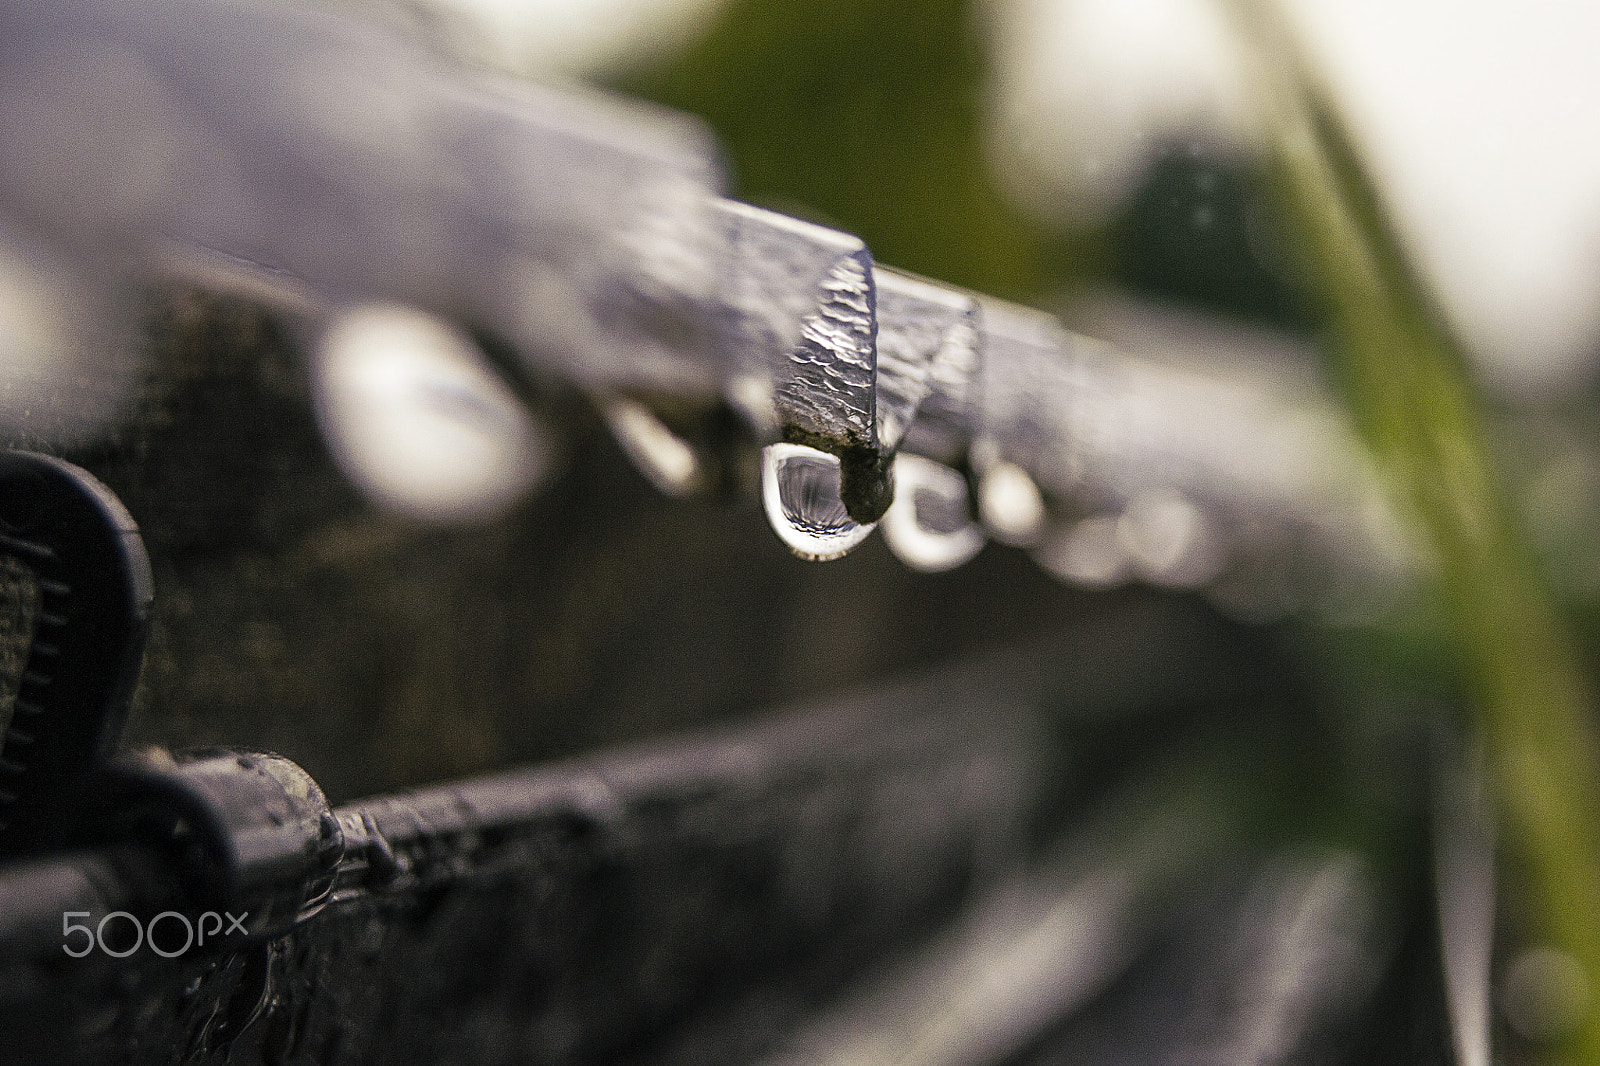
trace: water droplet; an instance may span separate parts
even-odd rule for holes
[[[920,456],[902,453],[895,460],[896,495],[883,520],[884,534],[892,551],[907,567],[924,572],[939,572],[962,566],[981,550],[986,540],[980,527],[973,521],[966,480],[958,471]]]
[[[861,525],[850,518],[840,494],[840,461],[836,456],[808,447],[780,442],[763,449],[763,500],[768,519],[780,538],[797,556],[814,561],[833,560],[849,552],[869,535],[876,524]]]
[[[1215,578],[1222,568],[1224,551],[1212,523],[1201,509],[1182,495],[1168,490],[1156,490],[1138,495],[1128,505],[1118,525],[1118,535],[1127,554],[1139,575],[1154,584],[1176,588],[1200,588]]]
[[[1012,546],[1026,546],[1036,542],[1042,532],[1046,515],[1042,495],[1031,477],[1021,468],[1009,462],[998,461],[984,469],[979,488],[980,514],[987,529],[996,540]]]
[[[634,465],[657,490],[668,496],[685,496],[697,488],[700,465],[694,450],[667,427],[646,407],[631,400],[612,398],[601,402],[602,413],[613,436]]]
[[[1085,519],[1045,539],[1034,551],[1034,558],[1043,568],[1060,579],[1089,587],[1104,588],[1120,584],[1127,578],[1130,562],[1118,533],[1119,515],[1101,515]]]
[[[415,309],[396,305],[367,305],[342,314],[324,334],[314,354],[311,372],[317,420],[338,464],[377,504],[429,521],[454,521],[484,519],[509,507],[547,473],[551,456],[550,434],[518,400],[469,338],[443,321]]]

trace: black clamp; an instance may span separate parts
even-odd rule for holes
[[[24,452],[0,452],[0,550],[29,566],[39,589],[39,607],[11,723],[0,751],[0,856],[13,857],[114,840],[141,840],[172,858],[185,891],[202,904],[238,912],[251,935],[272,936],[315,912],[328,897],[344,847],[343,834],[316,782],[295,764],[278,756],[215,750],[176,756],[155,752],[112,759],[141,668],[153,601],[152,571],[136,524],[116,496],[88,472],[54,457]]]
[[[25,452],[0,452],[0,549],[30,567],[39,589],[38,613],[10,724],[0,755],[0,852],[18,854],[60,846],[63,827],[80,825],[94,788],[93,776],[111,755],[123,727],[142,661],[153,599],[153,583],[149,561],[134,521],[114,494],[85,470],[53,457]]]
[[[106,768],[102,781],[106,815],[102,823],[121,839],[140,839],[165,851],[174,861],[187,896],[201,906],[231,913],[251,937],[272,937],[315,914],[329,900],[345,847],[345,835],[318,785],[300,766],[280,756],[221,749],[171,755],[151,753],[119,759]]]

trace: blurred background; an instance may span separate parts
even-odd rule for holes
[[[1285,0],[1273,7],[1194,0],[341,0],[336,9],[395,30],[468,68],[617,92],[695,116],[715,135],[736,198],[861,236],[879,262],[1034,307],[1159,369],[1335,399],[1342,431],[1363,433],[1400,520],[1423,545],[1419,581],[1333,610],[1293,594],[1317,563],[1280,557],[1286,594],[1228,598],[1152,578],[1123,526],[1092,559],[1059,538],[1028,551],[995,543],[947,574],[909,570],[875,537],[845,559],[820,565],[794,559],[767,527],[747,471],[731,470],[720,493],[669,499],[634,467],[595,408],[559,391],[543,396],[527,441],[539,462],[483,489],[496,503],[482,512],[429,521],[350,476],[324,445],[307,335],[256,301],[173,285],[137,295],[143,360],[130,369],[38,371],[26,285],[0,292],[0,322],[11,322],[13,376],[0,411],[11,442],[61,452],[105,479],[139,521],[156,566],[156,620],[126,746],[229,744],[288,755],[338,802],[725,724],[1008,649],[1057,664],[1051,708],[1086,693],[1118,713],[1053,731],[1038,840],[1070,838],[1103,778],[1077,769],[1135,766],[1114,811],[1212,810],[1213,767],[1248,809],[1250,847],[1199,863],[1249,936],[1199,919],[1209,905],[1190,899],[1158,962],[1110,992],[1083,978],[1100,1015],[1007,1062],[1077,1061],[1153,1005],[1181,999],[1205,959],[1250,957],[1295,891],[1335,916],[1323,941],[1274,940],[1280,984],[1290,962],[1317,959],[1337,990],[1303,982],[1290,1014],[1334,1017],[1339,1061],[1476,1061],[1491,1026],[1515,1061],[1600,1047],[1570,1041],[1593,1022],[1592,917],[1563,925],[1548,886],[1593,875],[1591,781],[1551,821],[1580,826],[1544,852],[1498,839],[1470,798],[1451,808],[1455,772],[1483,750],[1504,809],[1522,810],[1495,761],[1534,722],[1548,748],[1579,752],[1557,779],[1584,778],[1592,714],[1582,680],[1600,668],[1600,141],[1589,129],[1600,102],[1600,14],[1570,3]],[[1269,98],[1288,76],[1358,164],[1335,167],[1389,279],[1393,314],[1366,333],[1339,264]],[[1428,465],[1430,440],[1498,470],[1441,520],[1419,487],[1452,475]],[[1173,1048],[1207,1046],[1224,1061],[1283,1061],[1299,1044],[1245,1054],[1246,1039],[1179,1035],[1161,1052],[1122,1046],[1127,1061],[1192,1061]],[[1502,700],[1503,678],[1573,678],[1574,720]],[[1435,875],[1455,862],[1505,885],[1474,910]],[[1450,515],[1503,514],[1508,533],[1453,538]],[[89,427],[40,435],[41,395]],[[1445,354],[1415,373],[1397,356],[1417,336]],[[1493,996],[1465,958],[1494,940]],[[1497,589],[1550,628],[1495,611]],[[1438,840],[1487,837],[1442,857]],[[1493,1022],[1459,1005],[1481,993]],[[996,947],[986,966],[1023,965]]]
[[[458,62],[560,84],[595,84],[704,118],[724,152],[735,196],[861,235],[879,261],[1054,312],[1072,327],[1157,365],[1348,396],[1329,335],[1331,310],[1313,249],[1284,220],[1282,187],[1227,11],[1199,0],[975,4],[495,3],[346,4],[351,13],[414,37]],[[1596,330],[1594,154],[1577,118],[1600,85],[1583,56],[1594,31],[1567,5],[1516,17],[1490,4],[1453,9],[1447,19],[1423,3],[1383,9],[1290,3],[1282,11],[1364,162],[1428,314],[1446,325],[1490,414],[1489,444],[1545,573],[1569,616],[1591,633],[1600,569],[1591,523],[1600,495],[1592,428]],[[22,285],[12,297],[17,372],[6,417],[15,440],[94,438],[55,409],[73,409],[91,427],[133,404],[136,438],[103,434],[74,450],[125,465],[113,486],[152,497],[148,535],[194,546],[256,528],[264,546],[283,544],[316,509],[359,508],[338,473],[308,474],[315,442],[296,366],[307,341],[237,302],[220,305],[193,292],[150,306],[158,339],[178,356],[136,388],[129,362],[109,360],[39,376],[37,295]],[[1315,643],[1362,648],[1351,669],[1401,669],[1408,684],[1453,689],[1427,588],[1386,610],[1385,625],[1317,629]],[[459,529],[402,520],[380,494],[351,533],[314,551],[393,552],[407,539],[470,536]],[[536,437],[531,447],[593,464],[611,447],[576,407],[560,442]],[[849,588],[853,559],[816,573],[785,560],[775,545],[751,545],[788,583]],[[706,503],[651,500],[643,518],[708,535],[726,522],[680,516]],[[173,449],[173,466],[205,465],[216,493],[183,492],[163,463],[143,462],[153,448]],[[560,545],[511,554],[556,576],[587,538],[551,534]],[[427,779],[488,762],[504,738],[459,741],[478,753],[440,760]],[[853,639],[797,673],[814,680],[865,654]],[[799,633],[835,632],[804,620],[807,601],[786,588],[773,596]],[[595,477],[575,474],[525,504],[556,511],[559,493],[589,493]],[[534,474],[511,472],[475,491],[515,501]],[[960,574],[892,579],[917,597],[965,580]],[[550,686],[563,671],[509,646],[500,678],[537,659]],[[633,609],[668,595],[655,587],[617,593]],[[757,640],[741,625],[742,647],[777,656],[784,640]],[[1010,549],[991,547],[979,566],[1012,566]],[[742,690],[696,705],[744,705],[757,694]],[[576,705],[566,690],[548,695],[549,714]],[[660,533],[674,556],[692,556],[677,533]],[[252,655],[280,654],[264,629]],[[218,336],[247,354],[211,354]],[[1116,565],[1087,584],[1121,583]],[[984,611],[949,610],[952,625]],[[867,613],[884,597],[853,597]],[[612,536],[633,524],[607,518]]]
[[[890,4],[608,3],[441,2],[412,5],[445,42],[475,62],[545,78],[586,80],[704,117],[726,151],[737,196],[860,234],[881,262],[1053,311],[1070,325],[1141,355],[1224,370],[1242,365],[1341,386],[1326,339],[1329,310],[1309,249],[1285,220],[1237,9],[1207,0],[1169,0]],[[1600,80],[1586,56],[1599,31],[1590,14],[1560,2],[1513,12],[1503,5],[1359,4],[1289,0],[1277,6],[1303,61],[1347,129],[1430,312],[1447,324],[1496,423],[1491,442],[1550,575],[1581,615],[1600,562],[1586,530],[1597,487],[1589,422],[1600,342],[1599,147],[1581,132]]]

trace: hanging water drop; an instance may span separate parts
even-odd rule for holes
[[[996,461],[984,469],[979,488],[980,515],[990,535],[1003,544],[1022,547],[1034,544],[1043,532],[1046,514],[1043,498],[1033,479],[1020,467],[1006,461]]]
[[[891,550],[909,568],[928,573],[947,571],[965,564],[983,548],[986,539],[980,527],[973,521],[966,479],[956,470],[917,455],[903,453],[895,458],[896,498],[883,519],[884,534]]]
[[[1131,564],[1118,533],[1119,515],[1099,515],[1080,520],[1070,526],[1047,535],[1033,548],[1033,557],[1046,571],[1063,581],[1091,588],[1111,588],[1123,583],[1129,576]]]
[[[827,453],[800,445],[781,443],[763,448],[762,493],[768,519],[782,541],[799,557],[819,562],[841,557],[863,541],[875,527],[876,523],[862,525],[850,518],[840,494],[840,459]]]
[[[1219,574],[1225,561],[1224,553],[1213,522],[1199,506],[1179,493],[1164,488],[1141,492],[1130,501],[1118,523],[1117,534],[1135,572],[1147,581],[1162,587],[1188,589],[1202,588]]]
[[[449,323],[413,307],[371,303],[350,309],[333,319],[312,354],[311,377],[316,418],[336,463],[374,502],[387,509],[432,522],[464,522],[490,518],[505,512],[545,477],[554,460],[553,432],[520,401],[470,337]]]
[[[614,438],[638,471],[659,491],[669,496],[680,497],[688,495],[698,486],[702,467],[692,447],[676,435],[645,406],[630,400],[613,397],[599,401],[600,410]]]

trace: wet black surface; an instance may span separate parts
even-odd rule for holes
[[[1091,594],[1062,587],[1019,552],[993,546],[955,573],[928,577],[905,570],[876,539],[836,564],[794,560],[767,527],[748,478],[720,498],[669,502],[652,492],[579,407],[567,408],[564,469],[545,491],[492,523],[430,528],[371,509],[328,460],[317,432],[298,355],[285,334],[250,306],[178,293],[158,304],[144,383],[127,420],[103,443],[70,453],[120,494],[148,541],[157,588],[150,646],[123,750],[220,744],[293,758],[340,805],[335,890],[292,927],[174,957],[65,956],[60,915],[261,908],[244,887],[219,897],[196,872],[180,841],[111,829],[112,845],[0,868],[0,1032],[9,1062],[744,1062],[765,1053],[853,980],[948,922],[990,879],[1022,862],[1155,745],[1173,751],[1221,737],[1253,753],[1238,787],[1293,797],[1259,828],[1266,835],[1357,834],[1386,879],[1416,848],[1389,814],[1346,817],[1345,807],[1412,805],[1415,795],[1349,797],[1350,736],[1334,728],[1274,631],[1230,623],[1193,598],[1140,590]],[[253,859],[278,908],[308,855]]]

